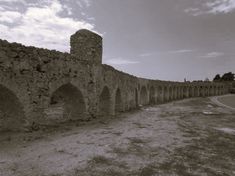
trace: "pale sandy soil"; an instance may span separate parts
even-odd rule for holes
[[[235,96],[233,93],[232,95],[226,96],[222,96],[218,98],[218,101],[224,104],[233,108],[235,108]]]
[[[84,124],[76,122],[64,124],[58,127],[46,127],[39,131],[28,133],[0,134],[0,176],[144,176],[165,175],[184,176],[193,175],[230,176],[235,175],[235,111],[217,105],[206,98],[199,98],[180,101],[167,104],[144,108],[139,111],[123,114],[118,117],[95,120]]]

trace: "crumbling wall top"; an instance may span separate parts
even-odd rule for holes
[[[95,33],[85,29],[83,29],[76,32],[76,33],[71,36],[70,40],[71,50],[70,48],[70,53],[76,57],[78,57],[82,59],[83,60],[89,61],[94,64],[101,64],[102,62],[102,37],[99,35]]]

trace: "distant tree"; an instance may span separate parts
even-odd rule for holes
[[[234,81],[234,74],[231,72],[227,72],[229,73],[225,73],[221,78],[222,81]]]
[[[220,74],[218,74],[214,77],[213,81],[221,81],[221,77]]]

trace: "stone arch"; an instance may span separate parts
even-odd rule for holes
[[[224,87],[222,85],[220,89],[220,94],[223,95],[224,93]]]
[[[217,90],[218,88],[218,95],[222,95],[221,94],[220,86],[218,86]]]
[[[110,115],[111,113],[111,95],[108,87],[106,86],[105,85],[99,97],[99,115],[102,116]]]
[[[52,120],[66,121],[67,120],[78,120],[85,119],[85,115],[86,109],[84,98],[82,92],[76,87],[70,83],[68,83],[61,86],[54,91],[51,96],[50,101],[49,107],[46,111],[47,116]]]
[[[188,98],[188,87],[184,86],[183,89],[183,98]]]
[[[158,86],[157,91],[157,102],[163,102],[163,90],[161,86]]]
[[[142,86],[140,94],[140,101],[141,105],[147,105],[148,103],[148,101],[147,90],[145,86]]]
[[[169,96],[168,87],[166,86],[164,86],[164,94],[163,98],[166,103],[169,99]]]
[[[180,99],[180,89],[177,85],[176,90],[177,98],[176,96],[177,100]]]
[[[196,85],[194,88],[194,97],[198,97],[199,95],[199,89]]]
[[[213,86],[209,86],[209,90],[208,95],[211,96],[212,96],[214,91],[213,90]]]
[[[20,101],[16,94],[11,90],[4,86],[0,84],[0,131],[9,130],[13,131],[21,129],[25,123],[25,114],[23,110],[23,105]]]
[[[213,91],[214,89],[214,95],[213,93],[214,96],[217,95],[217,88],[214,84]]]
[[[118,113],[123,111],[122,107],[124,107],[122,105],[123,103],[120,89],[119,88],[116,90],[115,99],[115,113]]]
[[[178,95],[177,88],[175,85],[174,90],[174,99],[177,100],[178,99]]]
[[[174,85],[172,88],[172,100],[175,100],[176,98],[176,87]]]
[[[204,91],[204,95],[207,97],[209,95],[209,91],[207,86],[205,86]]]
[[[155,89],[152,85],[150,88],[149,99],[150,104],[155,104],[156,103],[155,98]]]
[[[173,100],[173,91],[171,85],[169,88],[169,101]]]
[[[135,107],[138,107],[139,105],[139,99],[138,90],[139,89],[135,88]]]
[[[193,97],[193,90],[191,86],[189,86],[188,89],[188,95],[189,97]]]
[[[199,91],[199,95],[200,97],[204,97],[204,87],[202,86],[200,86]]]
[[[126,111],[132,110],[131,109],[131,97],[132,97],[130,93],[129,94],[130,90],[128,88],[127,91],[125,95],[124,96],[126,97],[125,110]],[[122,94],[121,93],[121,95],[122,95]]]
[[[183,97],[183,87],[181,85],[179,88],[180,99],[184,98]]]

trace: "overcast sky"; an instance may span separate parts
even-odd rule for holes
[[[84,28],[94,31],[103,36],[104,40],[104,48],[103,63],[111,65],[118,69],[137,76],[154,79],[182,81],[186,78],[188,80],[203,80],[207,77],[211,80],[216,73],[235,72],[235,0],[0,0],[0,38],[5,39],[11,42],[19,42],[26,45],[30,45],[63,51],[69,51],[69,36],[79,29]]]

